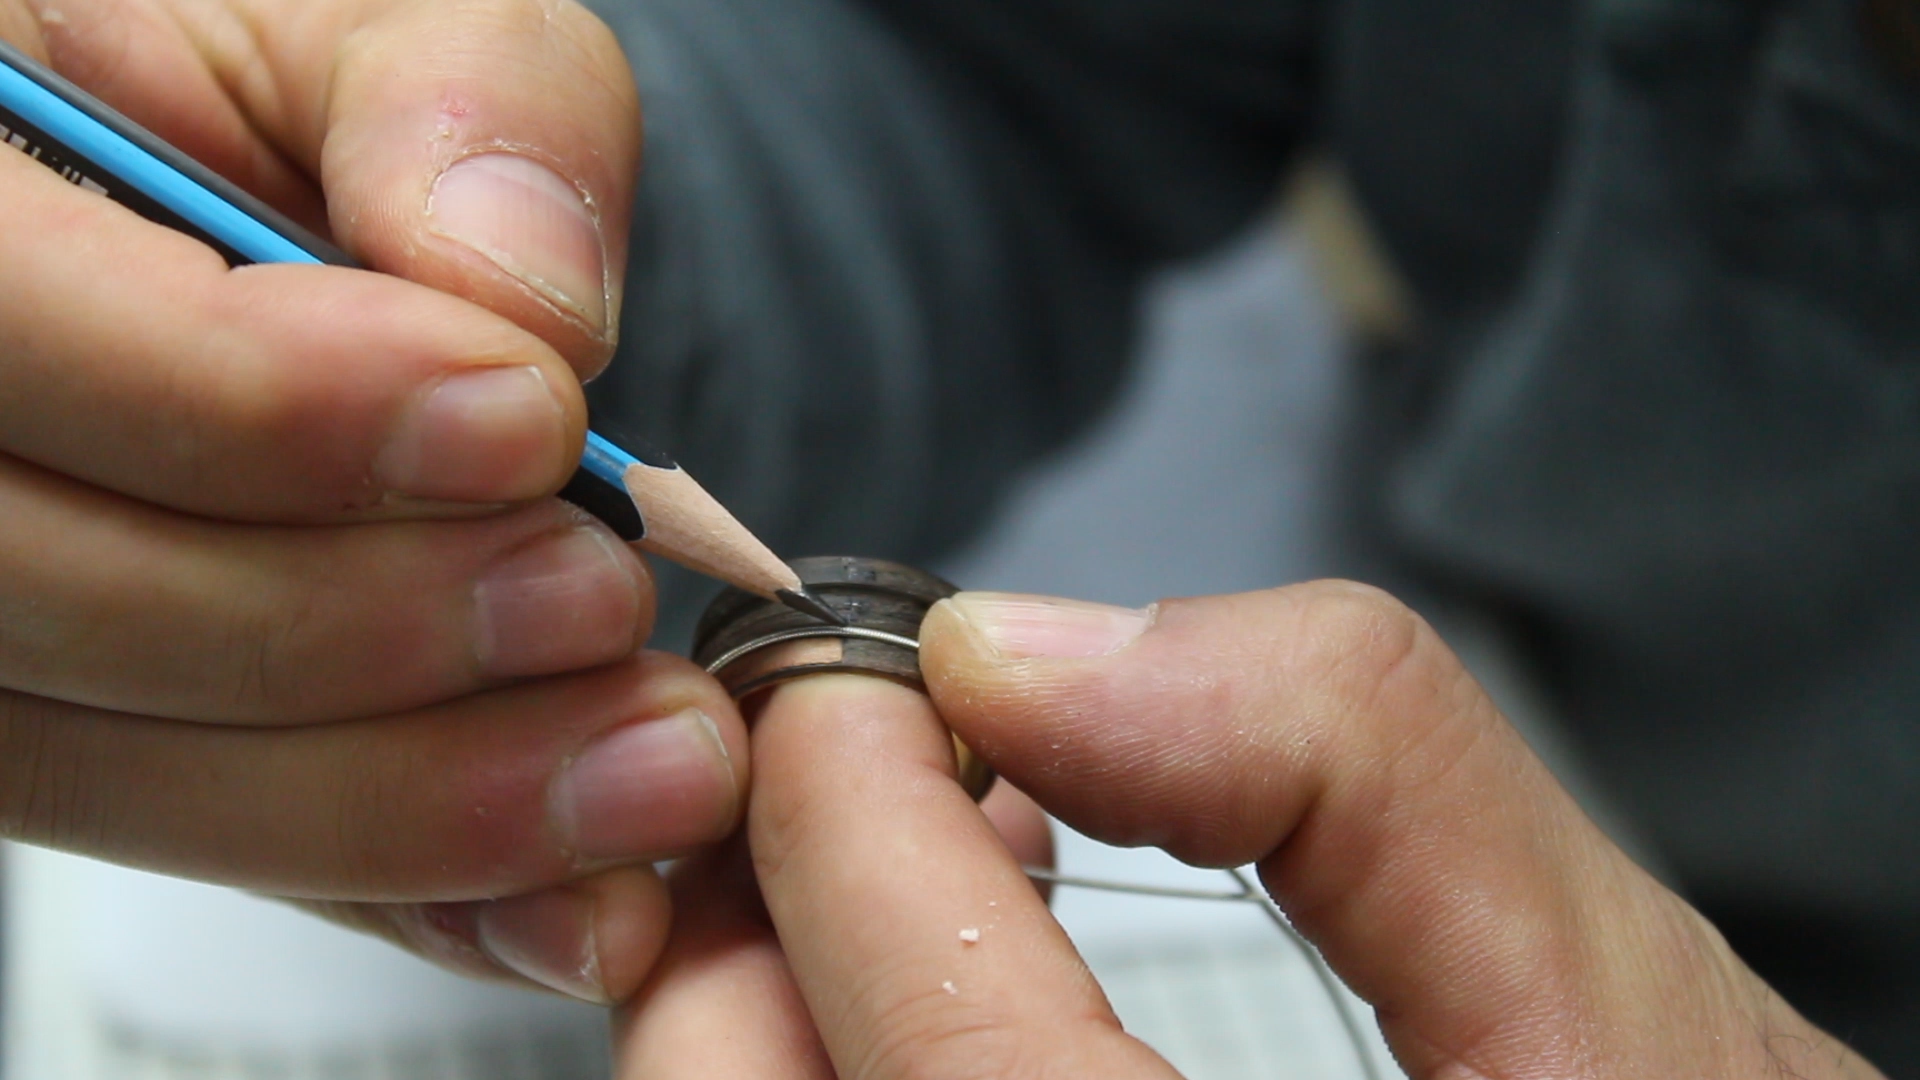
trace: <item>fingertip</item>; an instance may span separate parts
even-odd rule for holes
[[[558,492],[576,468],[587,431],[587,405],[579,377],[560,354],[534,334],[466,301],[394,276],[331,267],[260,265],[224,272],[175,313],[184,321],[165,342],[172,383],[130,382],[124,392],[129,412],[147,398],[167,403],[153,415],[182,430],[161,455],[121,454],[147,464],[147,472],[108,486],[212,516],[296,522],[437,517],[484,512]],[[182,411],[161,393],[182,394],[194,408]],[[195,339],[207,326],[220,328],[206,343]]]
[[[613,869],[568,884],[525,895],[476,903],[473,916],[474,942],[503,971],[573,998],[597,1004],[612,1004],[633,994],[664,950],[671,918],[671,902],[665,885],[651,865]]]
[[[750,790],[752,753],[747,725],[739,705],[713,677],[685,657],[655,649],[643,649],[637,657],[642,673],[640,683],[649,701],[669,701],[700,711],[709,735],[718,742],[721,755],[731,771],[735,792],[744,793]]]
[[[414,498],[474,502],[513,502],[549,493],[561,472],[568,441],[568,409],[537,365],[468,367],[454,371],[416,393],[373,463],[374,478],[385,490]]]
[[[495,680],[544,676],[613,663],[635,654],[651,626],[653,595],[651,575],[644,561],[600,522],[570,508],[558,528],[548,529],[501,553],[476,575],[470,597],[472,654],[481,678]]]
[[[964,613],[950,597],[936,602],[923,618],[919,634],[922,669],[932,665],[947,669],[975,658],[990,658],[993,652],[968,621]]]
[[[1076,656],[1038,656],[1028,646],[1048,632],[1034,627],[1056,604],[1051,599],[987,593],[963,593],[935,604],[921,626],[920,666],[929,697],[956,735],[997,769],[1028,786],[1038,779],[1027,767],[1037,763],[1049,748],[1061,749],[1063,722],[1070,727],[1077,717],[1101,714],[1111,690],[1110,637],[1097,649],[1091,639],[1102,635],[1102,627],[1070,626],[1062,636],[1073,639],[1063,651],[1083,653]],[[1122,623],[1132,621],[1124,610],[1095,607],[1093,622],[1111,628],[1111,613],[1120,613]]]
[[[999,662],[1039,659],[1089,659],[1113,655],[1140,638],[1153,625],[1156,607],[1133,609],[1104,604],[1042,596],[985,592],[964,592],[940,602],[947,612],[959,618],[971,632],[971,648]]]
[[[477,904],[474,913],[475,942],[483,954],[507,973],[575,999],[597,1004],[611,1003],[601,977],[597,935],[598,913],[594,898],[585,891],[566,886]]]
[[[625,702],[605,714],[609,720],[566,757],[548,783],[546,797],[548,824],[574,866],[583,869],[635,864],[683,855],[734,834],[744,813],[750,773],[748,738],[737,706],[718,683],[684,658],[643,650],[617,676],[627,687]]]
[[[613,1002],[624,1001],[638,991],[664,953],[672,920],[671,892],[657,871],[649,865],[608,872],[587,882],[598,893],[594,918],[594,936],[603,990]]]
[[[1003,695],[1017,693],[1032,680],[1031,664],[1015,664],[1001,654],[970,616],[962,601],[964,594],[936,602],[924,617],[919,634],[919,664],[929,695],[945,714],[951,705],[954,715],[967,716],[979,710],[976,705],[1000,706]]]

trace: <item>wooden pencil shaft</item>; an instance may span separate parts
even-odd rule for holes
[[[634,503],[639,506],[647,529],[637,546],[768,599],[780,600],[780,591],[803,592],[799,577],[682,469],[660,469],[637,462],[628,466],[622,479]]]

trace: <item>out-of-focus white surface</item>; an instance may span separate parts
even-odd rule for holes
[[[391,1042],[447,1030],[486,1030],[503,1023],[549,1025],[580,1016],[598,1022],[598,1011],[545,994],[451,977],[373,938],[340,930],[279,903],[240,892],[78,860],[65,870],[81,903],[78,922],[91,930],[77,945],[81,984],[88,990],[94,1012],[113,1026],[167,1034],[181,1043],[227,1045],[249,1051],[288,1046],[317,1050],[372,1040]]]
[[[73,914],[78,901],[69,879],[58,872],[59,866],[79,860],[9,843],[0,852],[7,861],[4,904],[6,941],[3,1001],[6,1007],[0,1043],[4,1050],[4,1080],[83,1078],[99,1076],[90,1026],[80,1004],[85,1000],[74,955],[77,921]]]
[[[448,977],[402,954],[266,901],[41,852],[12,853],[7,1080],[312,1075],[584,1080],[606,1066],[593,1048],[605,1021],[598,1011]],[[1073,595],[1119,603],[1265,587],[1312,576],[1322,568],[1322,475],[1338,404],[1334,328],[1297,251],[1265,232],[1203,265],[1169,276],[1155,287],[1143,366],[1120,407],[1085,444],[1024,480],[999,525],[940,571],[967,587]],[[1253,906],[1142,898],[1062,888],[1054,905],[1130,1027],[1196,1079],[1358,1076],[1338,1023],[1308,969]],[[1062,831],[1061,870],[1081,876],[1216,888],[1230,884],[1218,871],[1196,871],[1155,852],[1121,852]]]
[[[271,900],[37,849],[9,847],[6,1080],[125,1080],[151,1057],[154,1077],[199,1076],[197,1063],[232,1062],[234,1076],[279,1075],[277,1061],[353,1061],[369,1044],[409,1051],[518,1033],[522,1042],[557,1037],[596,1045],[605,1030],[605,1011],[529,991],[475,982],[447,974],[372,938],[345,931]]]

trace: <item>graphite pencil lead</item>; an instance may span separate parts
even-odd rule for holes
[[[849,625],[848,620],[801,584],[799,588],[784,588],[776,591],[776,597],[781,603],[794,610],[820,621],[843,627]]]

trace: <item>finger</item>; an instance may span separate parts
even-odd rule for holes
[[[1051,867],[1055,860],[1055,846],[1049,822],[1044,812],[1032,798],[1005,781],[997,781],[980,804],[980,808],[1016,861],[1023,866]],[[1044,896],[1047,891],[1043,883],[1035,882]]]
[[[312,202],[301,188],[320,178],[335,238],[370,266],[476,301],[543,337],[586,376],[604,367],[616,335],[629,216],[641,137],[636,90],[617,41],[596,18],[572,0],[350,0],[321,4],[292,0],[239,0],[218,4],[67,0],[59,33],[48,34],[57,61],[84,85],[225,175],[296,212]]]
[[[582,394],[568,366],[538,339],[471,305],[392,278],[325,267],[251,267],[232,272],[207,248],[76,187],[10,149],[0,155],[0,198],[34,228],[8,230],[0,240],[0,450],[137,498],[211,516],[266,521],[328,521],[452,512],[444,503],[489,505],[528,499],[557,490],[577,462],[586,422]]]
[[[271,74],[262,64],[245,65],[251,31],[231,7],[223,4],[182,4],[166,0],[62,0],[57,4],[26,3],[21,36],[7,36],[68,78],[200,162],[318,232],[326,231],[325,206],[314,178],[286,157],[264,125],[258,125],[230,91],[236,77],[258,96],[273,96]],[[209,61],[215,55],[228,58],[223,65]]]
[[[159,721],[0,693],[0,831],[10,837],[146,869],[293,897],[395,902],[483,899],[524,893],[609,866],[650,861],[691,850],[732,831],[745,778],[745,734],[736,709],[719,686],[684,659],[649,653],[592,673],[532,683],[393,718],[267,731]]]
[[[756,783],[747,826],[758,880],[798,984],[841,1080],[1013,1075],[1044,1061],[1048,1074],[1128,1077],[1173,1075],[1167,1064],[1123,1032],[1096,983],[993,828],[955,781],[951,739],[924,696],[892,683],[854,676],[821,676],[787,684],[774,692],[756,722],[753,746]]]
[[[727,849],[704,854],[674,868],[673,885],[681,916],[676,920],[672,945],[644,990],[617,1016],[614,1042],[620,1080],[706,1076],[748,1076],[766,1080],[832,1080],[833,1067],[789,969],[750,868],[743,843],[731,843]],[[1021,863],[1051,865],[1053,845],[1044,815],[1032,801],[1009,785],[997,784],[980,806]]]
[[[1763,1040],[1745,1037],[1767,1022],[1810,1031],[1741,967],[1712,928],[1623,857],[1576,808],[1423,621],[1378,591],[1326,583],[1242,596],[1165,602],[1144,613],[1028,597],[968,594],[934,608],[922,629],[922,661],[934,700],[962,738],[1069,824],[1109,843],[1159,845],[1191,863],[1226,866],[1256,860],[1274,895],[1353,987],[1377,1007],[1390,1042],[1412,1075],[1585,1076],[1600,1063],[1634,1061],[1650,1075],[1722,1075],[1722,1068],[1765,1064]]]
[[[194,12],[184,19],[222,81],[238,89],[239,104],[294,160],[322,178],[335,235],[375,268],[477,301],[544,337],[587,376],[604,366],[616,335],[629,214],[640,146],[639,110],[633,80],[615,38],[587,9],[567,0],[365,0],[319,5],[295,0],[236,0],[232,13]],[[234,78],[256,65],[279,75],[271,82]],[[253,33],[221,36],[236,18]]]
[[[426,904],[381,904],[303,900],[291,902],[340,925],[379,937],[458,974],[543,988],[603,1006],[626,997],[639,986],[665,947],[671,922],[671,903],[665,884],[651,865],[616,868],[534,893],[493,900]]]
[[[629,656],[650,630],[654,590],[645,565],[609,531],[575,509],[550,499],[507,515],[468,521],[303,529],[233,526],[170,514],[0,458],[0,503],[9,524],[0,531],[0,686],[98,707],[185,719],[278,725],[374,715],[442,701],[511,679],[583,668]]]
[[[321,148],[321,170],[336,231],[373,266],[482,303],[552,342],[584,378],[597,373],[610,357],[617,334],[628,232],[641,137],[637,90],[617,41],[600,21],[572,0],[461,0],[451,3],[375,2],[378,11],[325,58],[291,34],[269,42],[297,69],[303,62],[329,65],[327,129],[295,134],[302,147]],[[301,0],[255,0],[272,19],[314,8]]]
[[[835,1074],[761,902],[743,842],[737,838],[721,849],[701,854],[675,867],[670,878],[677,915],[669,945],[642,990],[616,1013],[613,1036],[617,1080],[689,1080],[700,1077],[738,1077],[756,1080],[835,1080]]]
[[[42,63],[47,61],[46,44],[41,35],[38,20],[30,9],[15,0],[0,1],[0,38]]]

